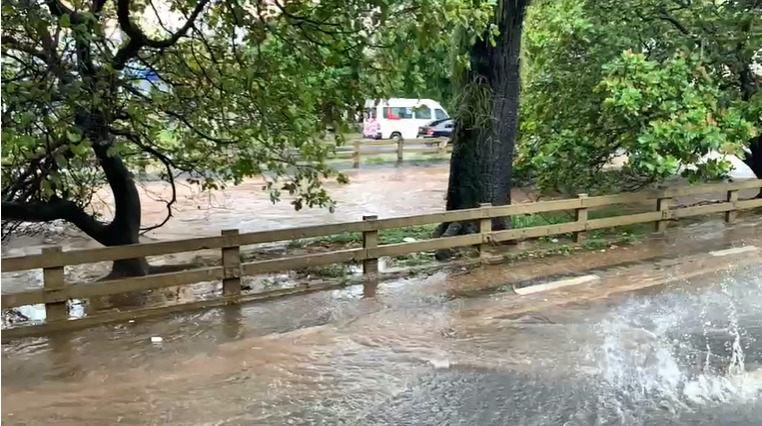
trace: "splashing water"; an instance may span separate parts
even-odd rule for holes
[[[761,300],[762,282],[758,270],[748,276],[726,277],[699,293],[683,288],[673,293],[629,300],[613,312],[610,318],[597,324],[598,333],[604,337],[602,347],[590,349],[598,354],[597,374],[603,384],[626,394],[626,399],[634,401],[658,401],[662,408],[673,410],[708,404],[749,402],[762,397],[762,369],[747,369],[747,358],[750,353],[758,357],[762,352],[747,329],[759,324],[759,319],[750,316],[758,313]]]

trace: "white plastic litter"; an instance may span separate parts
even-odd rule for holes
[[[429,362],[434,368],[438,370],[445,369],[449,369],[451,365],[450,361],[446,359],[430,359]]]
[[[163,342],[163,338],[162,337],[154,336],[155,337],[151,337],[151,342],[154,343],[161,343]]]

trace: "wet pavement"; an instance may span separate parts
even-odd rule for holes
[[[363,298],[361,288],[324,292],[262,304],[227,308],[98,328],[50,338],[28,338],[3,345],[2,372],[3,423],[25,425],[52,423],[66,425],[320,425],[506,425],[649,425],[653,424],[752,425],[762,416],[761,396],[762,268],[758,252],[720,257],[690,252],[682,242],[665,243],[662,260],[593,269],[598,281],[555,292],[516,297],[506,285],[537,276],[540,269],[572,274],[575,262],[544,259],[524,267],[491,266],[468,273],[439,273],[426,277],[390,281],[381,285],[375,298]],[[717,246],[762,245],[753,223]],[[163,337],[161,344],[150,343],[153,336]]]
[[[363,298],[362,288],[354,287],[270,302],[126,323],[45,338],[20,339],[2,346],[2,421],[15,425],[57,424],[68,425],[320,425],[507,425],[637,425],[644,424],[753,425],[762,415],[760,404],[762,349],[762,268],[758,253],[717,258],[705,255],[708,250],[749,245],[762,246],[762,230],[757,219],[729,228],[718,220],[671,231],[659,239],[570,257],[542,259],[519,266],[493,266],[467,273],[444,273],[383,283],[374,298]],[[294,213],[288,203],[271,205],[261,191],[262,181],[250,181],[228,191],[203,195],[184,188],[175,220],[149,238],[170,239],[217,234],[220,229],[235,228],[248,231],[351,220],[371,212],[383,217],[441,211],[447,177],[446,168],[440,167],[367,170],[356,174],[351,185],[330,187],[340,206],[336,213],[310,211]],[[600,281],[558,292],[518,297],[510,292],[510,284],[591,272],[601,277]],[[92,245],[80,235],[63,233],[58,241],[21,240],[3,247],[4,255],[38,251],[41,245],[64,242],[68,248]],[[166,188],[148,186],[144,197],[148,222],[159,219],[164,207],[157,200]],[[3,292],[38,286],[40,274],[3,276]],[[93,276],[94,269],[66,268],[69,281]],[[514,196],[520,202],[525,193],[519,189]],[[151,343],[151,337],[162,337],[162,343]]]

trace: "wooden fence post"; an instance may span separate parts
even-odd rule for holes
[[[363,231],[363,249],[369,249],[378,247],[378,236],[379,234],[378,230]],[[378,272],[378,258],[363,259],[363,275],[367,276],[370,275],[376,275]],[[375,215],[363,215],[363,221],[374,221],[379,218]]]
[[[43,268],[43,284],[45,292],[62,288],[65,286],[64,266]],[[67,301],[61,301],[63,302],[45,303],[46,318],[46,322],[59,321],[64,321],[68,319],[68,312]],[[48,257],[58,257],[62,250],[61,247],[43,247],[42,252],[43,256]]]
[[[491,234],[492,230],[492,219],[489,215],[492,204],[490,203],[481,203],[479,206],[482,211],[482,216],[479,223],[479,231],[482,237],[482,242],[479,247],[480,256],[484,261],[488,256],[488,250],[492,240]]]
[[[666,231],[669,223],[668,218],[670,208],[670,204],[673,198],[667,197],[659,197],[657,200],[657,211],[662,212],[662,219],[655,222],[655,231],[660,233]]]
[[[224,240],[221,254],[222,258],[223,276],[223,296],[237,295],[241,293],[241,271],[240,246],[236,243],[231,245],[229,240],[235,240],[239,233],[237,229],[231,230],[222,230],[221,235]]]
[[[404,150],[404,139],[400,138],[397,142],[397,160],[398,164],[403,162]]]
[[[359,140],[355,140],[353,146],[354,146],[353,155],[353,168],[359,168],[360,166],[360,142]]]
[[[581,207],[576,209],[575,218],[576,222],[586,224],[588,219],[588,211],[587,207]],[[586,241],[587,237],[586,231],[579,231],[574,233],[574,243],[582,243]],[[578,199],[580,200],[580,204],[583,205],[585,200],[588,196],[588,194],[583,193],[578,195]]]
[[[725,212],[725,219],[726,223],[733,223],[737,216],[738,211],[736,209],[736,204],[739,198],[739,190],[728,190],[727,193],[727,199],[726,197],[727,202],[733,203],[733,209]]]
[[[446,153],[446,148],[448,144],[447,140],[445,139],[443,139],[439,141],[438,146],[438,154],[441,155],[445,155]]]

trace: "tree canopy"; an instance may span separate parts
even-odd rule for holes
[[[753,70],[762,50],[762,2],[745,0],[718,2],[706,0],[636,0],[624,2],[601,0],[536,1],[527,18],[522,131],[522,140],[519,146],[519,167],[534,174],[543,187],[569,191],[593,188],[608,180],[603,177],[603,167],[614,153],[626,151],[630,158],[624,173],[629,188],[661,181],[680,172],[693,179],[703,180],[714,179],[728,172],[730,163],[722,159],[700,161],[708,152],[715,151],[743,156],[743,149],[762,130],[762,94],[759,90],[760,75]]]
[[[525,1],[515,14],[501,15],[508,3],[491,1],[433,0],[270,1],[168,0],[10,0],[3,3],[2,26],[2,210],[4,223],[66,219],[105,245],[134,243],[141,228],[140,200],[132,174],[142,169],[158,170],[167,183],[185,177],[205,188],[218,188],[260,174],[268,175],[273,200],[288,192],[295,207],[333,205],[321,182],[334,174],[326,162],[331,150],[325,128],[345,129],[365,99],[398,96],[438,97],[452,110],[469,115],[474,82],[460,77],[486,74],[476,51],[491,52],[499,43],[499,24],[524,14]],[[542,187],[569,191],[599,187],[604,180],[603,167],[614,153],[626,151],[631,159],[622,174],[633,189],[682,172],[692,179],[713,179],[729,171],[727,160],[701,160],[710,151],[739,154],[762,129],[762,100],[759,71],[755,71],[762,45],[762,1],[748,0],[716,2],[708,0],[535,0],[527,8],[521,56],[523,81],[517,165],[522,174],[532,174]],[[96,217],[88,206],[94,191],[107,184],[116,198],[113,218]],[[169,219],[173,200],[167,199]]]
[[[341,130],[354,118],[351,114],[363,100],[411,91],[424,91],[432,76],[430,66],[435,59],[419,52],[436,39],[441,53],[445,34],[458,26],[477,33],[485,26],[491,9],[483,4],[450,0],[368,0],[332,2],[263,2],[192,0],[10,0],[3,4],[2,66],[3,104],[2,128],[3,218],[17,220],[67,219],[86,231],[103,230],[86,209],[95,189],[108,183],[119,199],[125,193],[116,181],[147,165],[161,166],[161,178],[171,183],[183,172],[205,188],[217,188],[264,172],[273,180],[268,189],[276,200],[282,192],[292,193],[294,206],[332,206],[320,180],[333,174],[325,161],[331,149],[325,142],[327,125]]]

